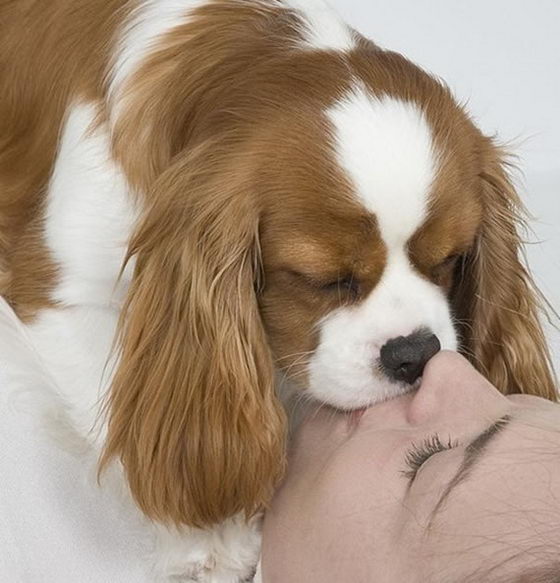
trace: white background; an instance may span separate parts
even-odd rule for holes
[[[469,110],[480,128],[489,135],[497,134],[501,140],[514,143],[513,149],[520,157],[518,164],[522,172],[518,177],[523,198],[536,220],[531,223],[534,243],[528,246],[529,261],[541,288],[556,309],[560,311],[560,1],[552,0],[416,0],[329,0],[348,23],[381,46],[401,53],[430,72],[444,79],[460,101],[467,101]],[[550,328],[556,366],[560,372],[560,333]]]
[[[471,112],[486,133],[498,132],[504,140],[524,140],[517,151],[522,155],[521,165],[526,176],[528,206],[539,219],[533,226],[542,244],[530,247],[530,259],[542,286],[556,307],[560,308],[560,112],[560,72],[560,0],[484,0],[331,0],[350,24],[385,47],[397,50],[447,81],[460,100],[468,99]],[[0,299],[0,464],[0,583],[148,583],[155,579],[150,575],[152,542],[149,529],[143,528],[135,510],[126,505],[107,488],[95,488],[94,459],[80,457],[79,453],[52,447],[38,422],[49,399],[50,383],[14,315]],[[556,347],[556,363],[560,366],[560,340]]]

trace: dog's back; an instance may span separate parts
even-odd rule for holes
[[[46,3],[29,0],[9,0],[0,6],[0,270],[0,292],[6,296],[22,317],[32,314],[35,306],[49,305],[48,291],[55,273],[55,267],[40,243],[40,212],[45,190],[52,172],[62,127],[69,104],[75,99],[96,100],[103,94],[104,72],[109,59],[110,44],[123,15],[124,0],[95,1],[77,0],[71,3],[58,0]]]

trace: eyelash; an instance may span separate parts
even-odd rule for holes
[[[326,284],[321,285],[321,289],[328,292],[333,291],[345,291],[353,295],[358,295],[359,291],[359,283],[351,276],[345,276],[347,277],[342,277],[335,281],[330,282]]]
[[[360,282],[351,274],[339,277],[335,280],[324,282],[318,281],[311,277],[305,274],[295,270],[290,270],[289,273],[307,285],[326,294],[341,293],[341,292],[347,295],[347,299],[356,299],[360,294]]]
[[[417,474],[422,466],[433,456],[444,451],[447,451],[458,447],[459,442],[450,438],[445,442],[442,441],[438,434],[433,434],[425,439],[421,444],[413,444],[407,452],[405,457],[406,469],[402,471],[403,475],[411,482],[415,479]]]
[[[453,270],[458,263],[461,257],[461,254],[452,254],[447,257],[437,265],[431,269],[431,276],[436,280],[449,273]]]

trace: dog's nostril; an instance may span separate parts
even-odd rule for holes
[[[442,348],[437,336],[426,330],[422,330],[405,337],[400,337],[389,340],[381,349],[380,354],[381,365],[385,373],[391,380],[403,381],[410,384],[414,383],[422,374],[426,363]]]

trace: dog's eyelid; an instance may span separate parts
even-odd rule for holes
[[[456,263],[460,258],[463,254],[462,253],[457,251],[458,252],[453,252],[447,255],[436,267],[437,268],[441,268],[450,266]]]
[[[449,270],[455,267],[460,260],[464,255],[464,253],[459,251],[450,253],[442,260],[431,268],[432,277],[436,277],[440,276],[444,274]]]
[[[291,269],[287,269],[286,272],[314,287],[321,288],[326,288],[330,286],[342,285],[342,286],[356,282],[356,278],[353,274],[344,272],[326,273],[322,274],[316,273],[311,273],[303,270]]]

